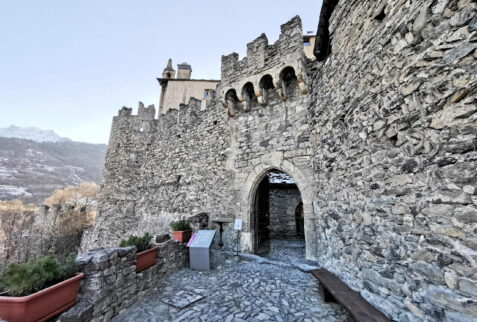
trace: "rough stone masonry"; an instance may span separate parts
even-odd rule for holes
[[[83,240],[83,248],[114,245],[125,235],[144,232],[161,233],[168,230],[168,222],[174,218],[202,213],[208,213],[210,228],[215,228],[214,218],[243,218],[242,251],[255,252],[254,198],[258,183],[272,170],[283,171],[292,177],[301,193],[305,224],[306,255],[334,273],[395,321],[471,321],[477,319],[477,37],[477,2],[473,0],[430,0],[346,1],[326,0],[322,10],[315,53],[319,60],[308,61],[303,53],[301,21],[297,17],[282,26],[278,41],[271,45],[263,34],[247,46],[247,57],[240,60],[237,53],[222,57],[222,77],[214,95],[209,95],[206,109],[201,111],[199,102],[192,98],[189,103],[156,118],[154,107],[139,106],[138,115],[132,115],[132,109],[123,108],[113,121],[103,177],[100,213],[95,227]],[[226,227],[225,248],[231,248],[229,223]]]

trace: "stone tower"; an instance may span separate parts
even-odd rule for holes
[[[171,79],[175,78],[175,71],[172,66],[172,59],[169,59],[166,68],[164,69],[162,74],[163,78]]]

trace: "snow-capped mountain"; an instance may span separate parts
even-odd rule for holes
[[[63,188],[67,186],[79,184],[84,181],[94,182],[99,184],[107,146],[103,144],[95,144],[81,143],[70,141],[57,141],[61,138],[51,131],[46,132],[54,134],[49,136],[43,135],[34,137],[37,141],[42,140],[41,142],[16,138],[0,137],[0,200],[20,199],[28,203],[41,204],[54,190]]]
[[[4,128],[0,128],[0,137],[12,138],[16,138],[30,140],[37,142],[71,142],[71,139],[59,136],[52,130],[44,130],[34,127],[18,127],[14,125]]]

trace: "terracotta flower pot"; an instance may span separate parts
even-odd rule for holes
[[[173,238],[181,243],[187,243],[191,237],[192,234],[192,230],[187,230],[183,231],[173,231]]]
[[[136,273],[156,264],[156,254],[158,246],[152,248],[139,253],[137,253],[136,268]]]
[[[66,310],[75,305],[78,288],[80,281],[85,274],[80,273],[71,278],[35,293],[27,296],[17,297],[12,297],[0,296],[0,318],[9,322],[22,322],[45,321],[54,316]]]

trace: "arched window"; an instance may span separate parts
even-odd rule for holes
[[[228,112],[230,116],[233,116],[237,110],[237,106],[239,101],[236,93],[235,89],[230,89],[226,92],[225,97],[226,104],[228,108]]]
[[[293,67],[288,66],[284,68],[280,74],[280,79],[284,94],[288,98],[296,96],[298,93],[298,80]]]
[[[258,105],[258,100],[255,94],[254,86],[251,82],[247,82],[243,87],[242,92],[242,97],[244,98],[245,106],[245,110],[249,110]]]
[[[267,74],[260,79],[259,85],[263,98],[263,103],[268,104],[270,100],[272,100],[278,98],[278,96],[276,92],[273,84],[273,80],[272,76]]]

